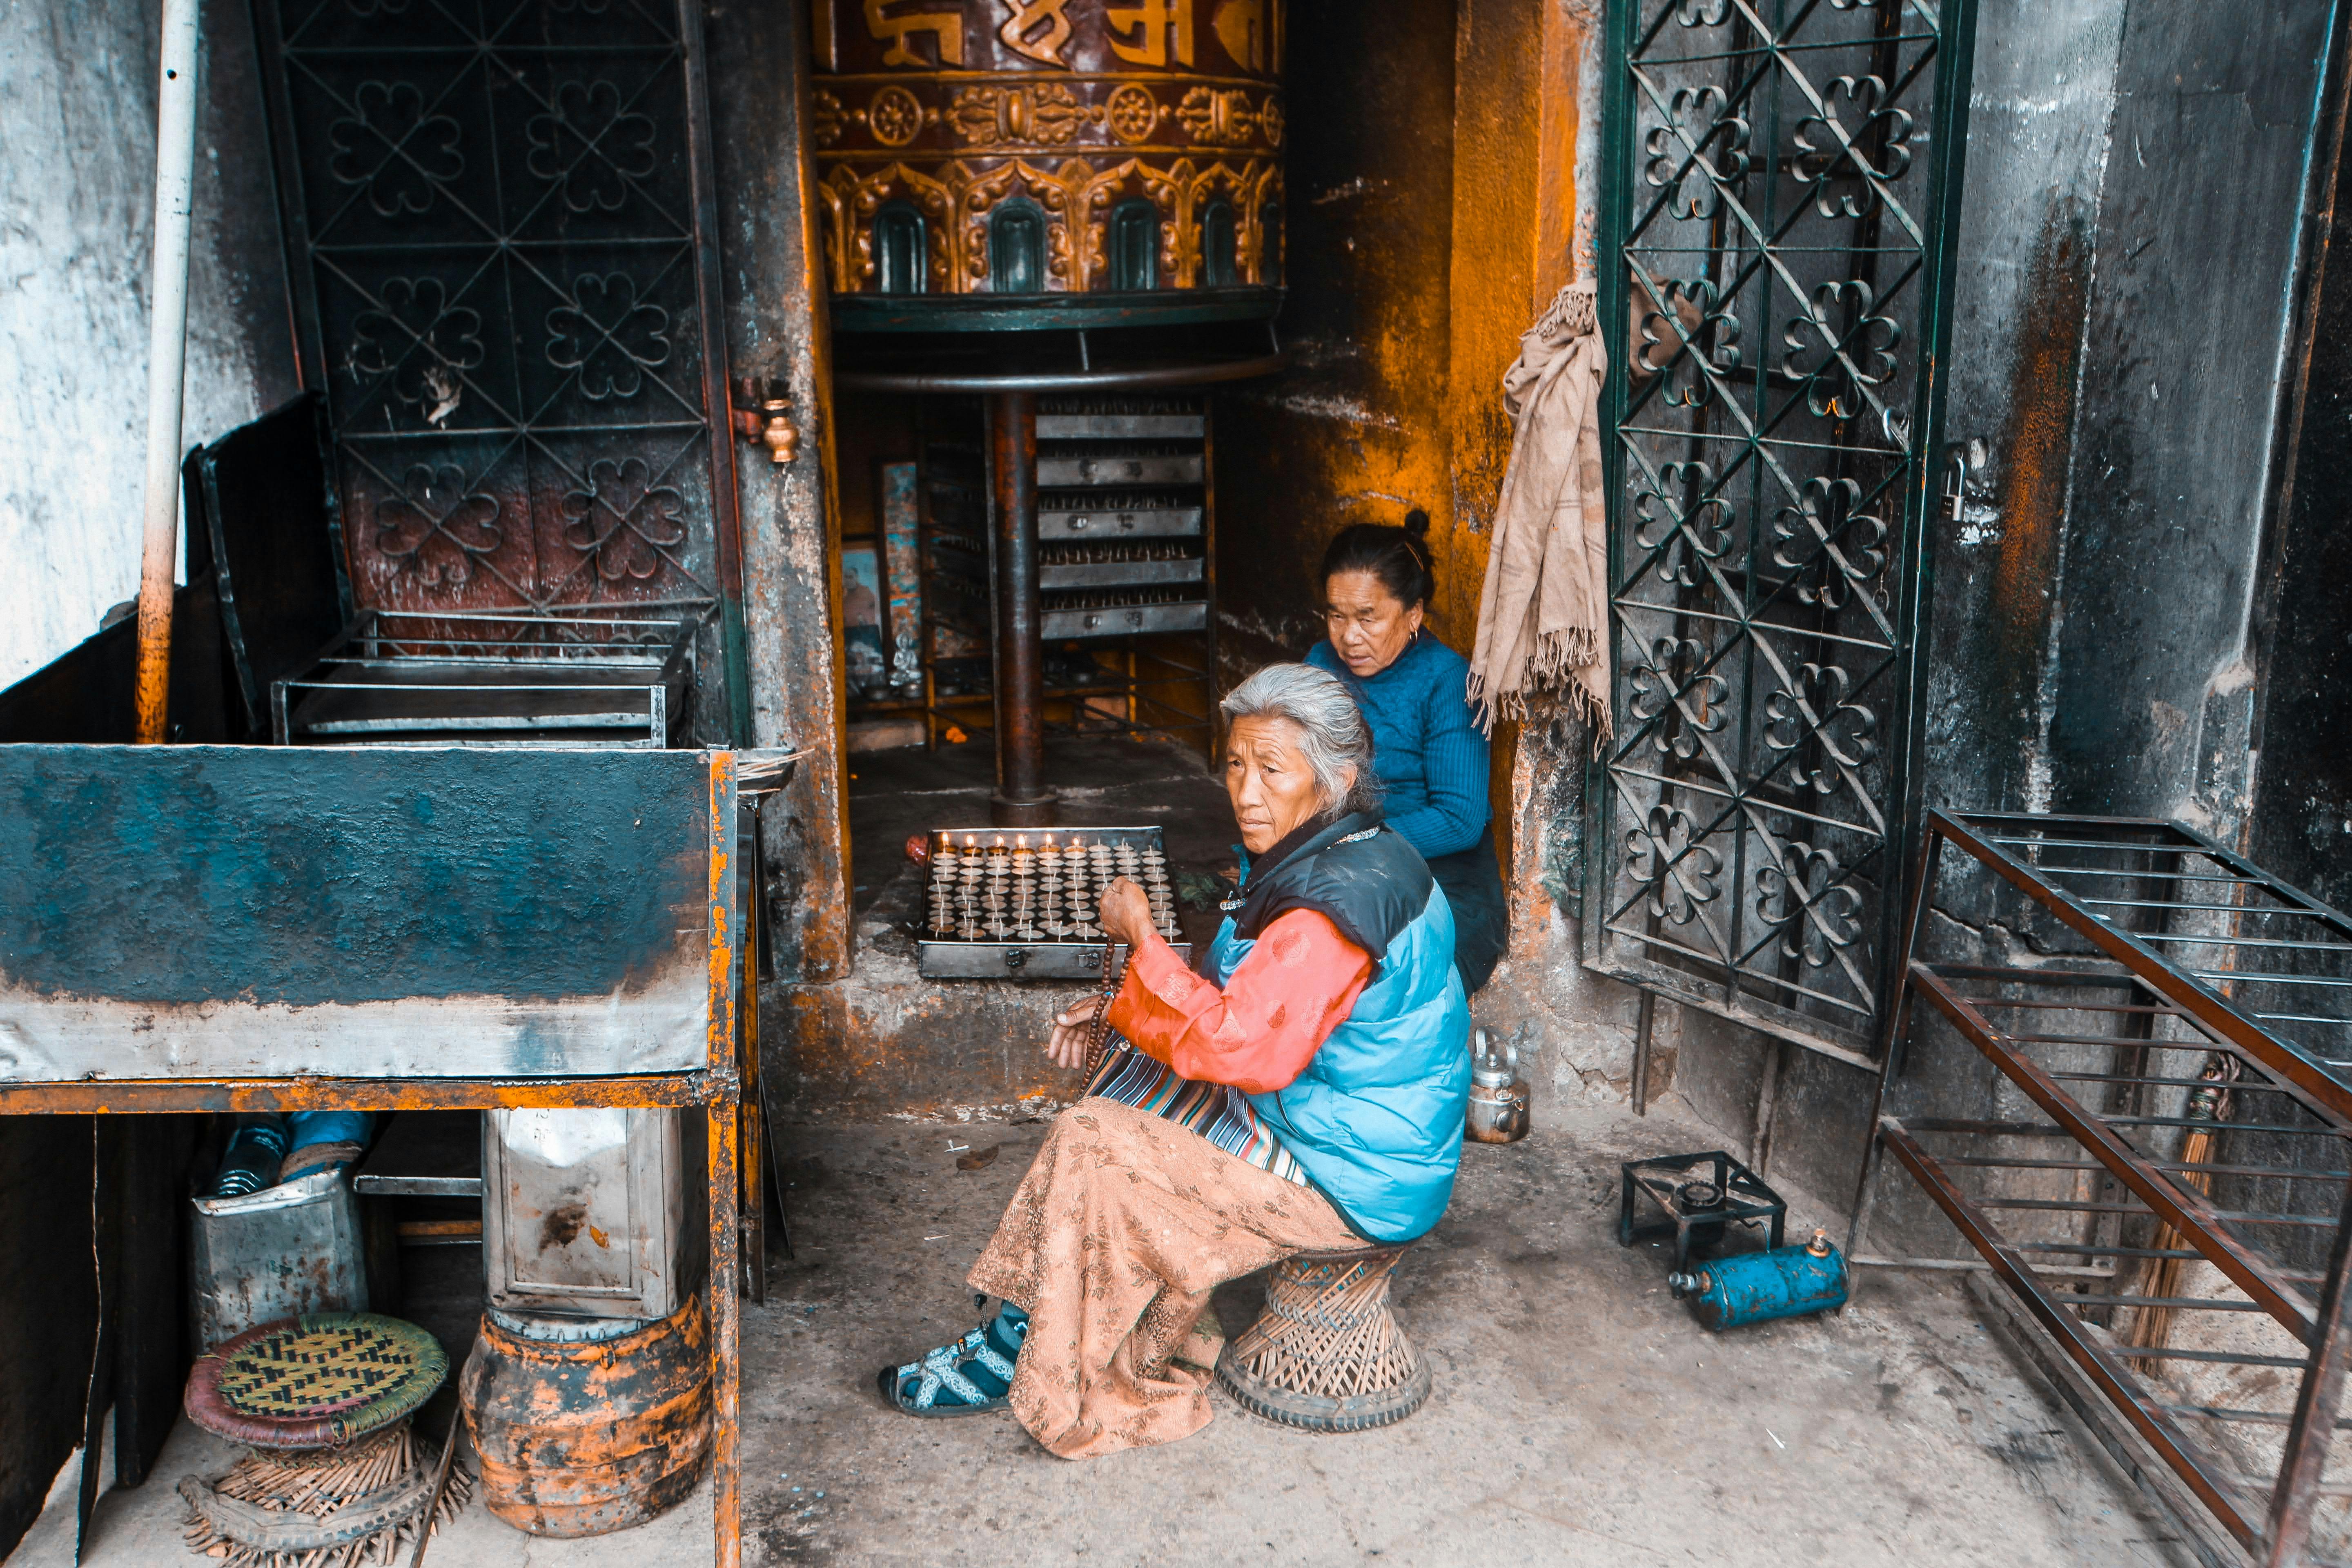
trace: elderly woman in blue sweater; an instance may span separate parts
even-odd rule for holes
[[[1468,662],[1429,633],[1423,623],[1434,586],[1426,514],[1415,510],[1403,528],[1361,524],[1339,533],[1324,555],[1323,578],[1328,638],[1309,650],[1306,661],[1337,675],[1354,697],[1373,732],[1375,771],[1385,795],[1387,823],[1420,852],[1452,908],[1455,929],[1454,962],[1465,991],[1474,993],[1484,984],[1506,949],[1508,914],[1490,826],[1488,740],[1479,731],[1466,692]]]

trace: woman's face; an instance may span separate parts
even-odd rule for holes
[[[1299,747],[1304,735],[1297,723],[1283,718],[1258,716],[1234,720],[1227,737],[1225,777],[1227,789],[1244,847],[1254,856],[1263,853],[1291,831],[1316,816],[1325,803],[1318,796],[1312,771]]]
[[[1402,654],[1423,624],[1423,607],[1417,604],[1408,608],[1370,571],[1336,572],[1327,581],[1327,626],[1329,641],[1351,674],[1366,679],[1390,666]]]

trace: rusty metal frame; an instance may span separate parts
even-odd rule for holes
[[[707,1305],[711,1331],[713,1427],[709,1455],[713,1500],[714,1568],[740,1568],[740,1225],[738,1196],[744,1141],[740,1130],[742,1083],[737,1059],[739,992],[750,924],[738,919],[737,849],[739,786],[737,752],[707,752],[709,820],[709,929],[705,1065],[689,1072],[599,1078],[485,1077],[466,1079],[247,1078],[0,1083],[0,1115],[67,1115],[336,1109],[700,1108],[706,1116],[709,1244]]]
[[[2207,837],[2165,820],[1933,812],[1925,820],[1902,926],[1903,983],[1880,1041],[1884,1067],[1848,1243],[1852,1256],[1900,1266],[1965,1267],[1942,1258],[1871,1258],[1866,1253],[1882,1158],[1890,1153],[2095,1392],[2242,1549],[2267,1568],[2312,1563],[2314,1512],[2323,1499],[2352,1496],[2324,1479],[2352,1355],[2352,920]],[[1906,1040],[1919,1000],[1996,1069],[1994,1117],[1940,1117],[1905,1078]],[[2152,1387],[2148,1369],[2167,1363],[2297,1370],[2291,1410],[2229,1408]],[[2231,1313],[2266,1318],[2297,1343],[2299,1355],[2270,1355],[2236,1348],[2184,1349],[2145,1329],[2152,1308],[2164,1316]],[[1945,885],[1970,922],[2016,932],[2002,962],[1944,962],[1928,955],[1946,860],[1981,876]],[[2220,1434],[2284,1426],[2285,1437],[2271,1479],[2233,1468]],[[2244,1294],[2238,1298],[2147,1293],[2171,1260],[2210,1265]],[[2280,1183],[2276,1206],[2240,1205],[2214,1194],[2215,1183]],[[2328,1231],[2324,1269],[2286,1256],[2319,1230]],[[2018,1239],[2018,1226],[2080,1226],[2082,1239]],[[2223,1087],[2231,1108],[2199,1121],[2194,1094]],[[2212,1136],[2210,1159],[2186,1151],[2191,1126]],[[2342,1183],[2335,1199],[2294,1203],[2295,1193]],[[2041,1159],[2014,1152],[2033,1138],[2065,1156]],[[2044,1194],[2071,1178],[2073,1195],[2021,1195],[2003,1183]],[[1890,1099],[1924,1102],[1907,1114],[1889,1113]],[[2185,1053],[2205,1070],[2167,1069]],[[2178,1134],[2184,1147],[2168,1158],[2162,1141]],[[2247,1153],[2286,1142],[2285,1154]],[[2132,1310],[2129,1338],[2114,1320]]]

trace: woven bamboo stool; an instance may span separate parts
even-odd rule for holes
[[[1279,1423],[1318,1432],[1355,1432],[1401,1421],[1419,1408],[1431,1392],[1432,1373],[1390,1312],[1391,1279],[1406,1247],[1382,1247],[1337,1251],[1301,1251],[1277,1264],[1270,1277],[1265,1310],[1253,1325],[1227,1346],[1214,1368],[1217,1380],[1245,1410]]]
[[[337,1311],[268,1323],[229,1341],[196,1362],[185,1396],[185,1411],[195,1425],[247,1446],[247,1452],[226,1475],[208,1480],[191,1474],[178,1484],[190,1510],[183,1530],[190,1550],[235,1568],[347,1568],[394,1562],[420,1534],[457,1513],[471,1489],[471,1479],[412,1434],[411,1418],[446,1377],[446,1355],[428,1333],[410,1323],[373,1314]]]

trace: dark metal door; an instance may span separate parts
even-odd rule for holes
[[[281,205],[306,384],[325,391],[336,455],[344,556],[358,608],[518,612],[518,629],[555,613],[692,609],[709,617],[697,728],[708,739],[729,733],[742,691],[722,698],[713,674],[740,668],[740,572],[699,18],[689,0],[256,0]]]
[[[1923,540],[1935,489],[1973,0],[1628,0],[1612,7],[1601,320],[1611,335],[1609,470],[1615,731],[1593,790],[1586,916],[1588,960],[1605,973],[1835,1056],[1867,1054],[1888,992],[1886,961],[1916,809]]]

